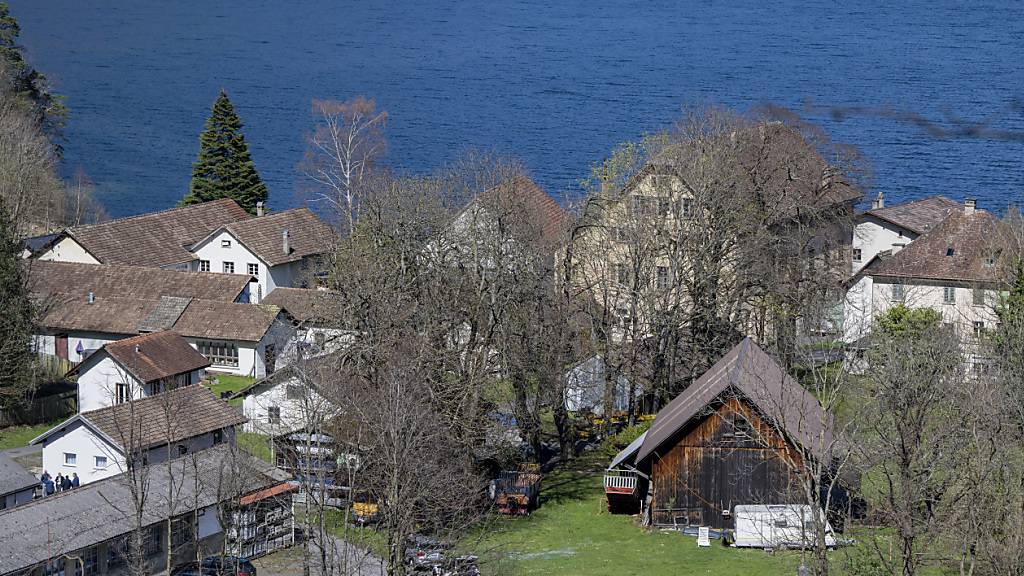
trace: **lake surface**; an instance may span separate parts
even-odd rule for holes
[[[579,180],[618,143],[670,124],[684,105],[723,104],[742,110],[767,102],[799,108],[804,105],[882,108],[911,111],[940,122],[951,116],[986,122],[1002,136],[935,138],[913,124],[871,114],[839,118],[817,109],[809,116],[823,125],[835,140],[857,145],[869,158],[875,173],[873,193],[882,190],[891,201],[935,194],[978,197],[980,206],[997,209],[1024,199],[1024,3],[1014,2],[723,2],[626,2],[603,0],[472,2],[214,1],[10,0],[32,62],[52,78],[71,110],[66,147],[67,172],[81,166],[98,185],[98,194],[113,217],[167,208],[185,195],[202,125],[219,88],[225,87],[242,116],[256,165],[271,189],[270,205],[277,210],[302,203],[304,183],[296,168],[304,149],[303,134],[311,128],[310,99],[370,96],[389,114],[387,163],[400,170],[426,172],[471,146],[520,156],[540,185],[555,194],[579,194]]]

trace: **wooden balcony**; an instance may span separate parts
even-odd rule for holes
[[[612,470],[607,472],[604,477],[604,489],[606,494],[626,495],[631,496],[636,493],[637,485],[637,476],[634,472]]]

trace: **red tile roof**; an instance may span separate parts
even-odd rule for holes
[[[239,501],[239,505],[246,505],[282,494],[298,490],[298,485],[294,485],[286,482],[243,496]]]
[[[170,332],[155,332],[107,343],[101,348],[133,375],[142,382],[150,382],[175,375],[187,373],[207,367],[211,364],[205,357],[189,345],[180,335]]]
[[[526,176],[516,178],[488,190],[475,197],[463,212],[475,203],[480,203],[485,207],[497,208],[500,214],[510,213],[523,216],[524,221],[519,227],[524,227],[528,225],[536,227],[536,233],[531,230],[527,231],[528,236],[538,235],[544,241],[556,241],[568,230],[572,222],[571,216],[560,206],[556,200]]]

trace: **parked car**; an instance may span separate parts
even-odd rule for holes
[[[202,572],[198,563],[196,562],[192,562],[178,566],[172,569],[170,576],[203,576]]]
[[[202,576],[257,576],[257,571],[254,565],[246,559],[234,556],[226,556],[214,555],[204,559],[201,566]]]
[[[451,556],[451,544],[432,537],[421,535],[410,535],[408,539],[408,545],[406,549],[406,562],[413,572],[428,573],[437,576],[479,576],[480,573],[476,565],[477,557],[473,555]]]

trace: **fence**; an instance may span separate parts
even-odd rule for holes
[[[57,394],[35,398],[29,405],[12,407],[5,409],[0,409],[0,427],[44,423],[66,418],[76,413],[78,408],[76,390]]]

